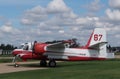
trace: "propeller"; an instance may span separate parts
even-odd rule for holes
[[[33,59],[33,55],[35,52],[35,45],[37,42],[38,41],[34,41],[32,49],[32,57]]]

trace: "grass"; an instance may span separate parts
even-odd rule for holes
[[[0,55],[0,63],[7,63],[12,62],[12,58],[14,56],[10,55]],[[9,58],[10,56],[11,58]]]
[[[0,63],[8,63],[12,62],[12,59],[0,59]]]
[[[116,52],[115,55],[120,55],[120,52]]]
[[[13,57],[13,55],[11,54],[9,55],[0,55],[0,57]]]
[[[57,62],[58,66],[54,68],[51,68],[43,70],[34,70],[30,71],[18,72],[12,73],[2,74],[0,75],[0,79],[120,79],[120,61],[119,59],[115,59],[115,60],[98,61],[85,61],[69,62],[64,62],[58,63]],[[27,65],[25,66],[29,66],[31,65]]]

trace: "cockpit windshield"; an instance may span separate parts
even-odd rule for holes
[[[27,46],[26,44],[23,48],[23,50],[28,50],[29,48],[28,44]]]
[[[29,47],[26,43],[25,45],[21,45],[19,48],[19,49],[28,50],[29,48]]]
[[[32,50],[32,43],[23,43],[25,44],[21,44],[19,48],[19,49],[28,50]]]
[[[18,49],[23,49],[24,47],[24,45],[22,45],[18,47],[20,48]]]

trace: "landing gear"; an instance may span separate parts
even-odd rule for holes
[[[50,67],[56,67],[56,61],[54,59],[50,59],[48,65]],[[41,68],[42,67],[46,67],[47,65],[47,61],[45,60],[41,60],[40,63]]]
[[[56,61],[54,59],[50,59],[48,64],[50,68],[51,67],[56,67]]]
[[[19,67],[19,65],[17,61],[14,65],[14,67]]]
[[[46,60],[41,60],[40,63],[41,68],[42,67],[46,67],[47,65],[47,64]]]
[[[17,55],[13,58],[12,62],[14,63],[14,67],[19,67],[19,62],[18,61],[19,55]]]

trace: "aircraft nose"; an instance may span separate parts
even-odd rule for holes
[[[15,57],[16,53],[15,51],[14,51],[12,51],[12,55],[14,55]]]
[[[13,50],[12,55],[16,56],[18,54],[23,53],[20,51],[14,51]]]

